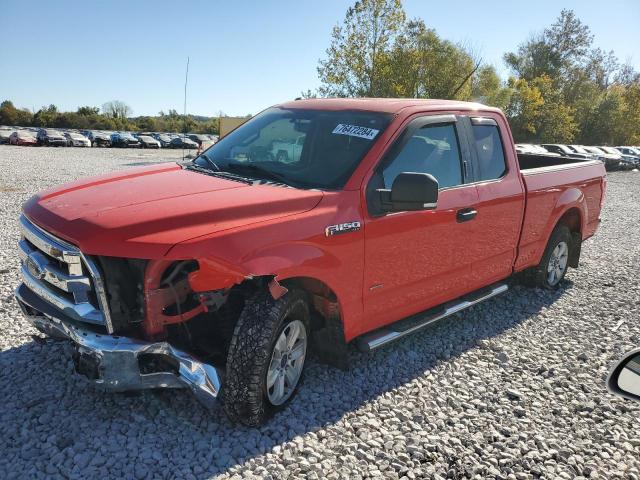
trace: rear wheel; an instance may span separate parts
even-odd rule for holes
[[[524,283],[530,286],[551,289],[557,289],[564,278],[568,268],[569,258],[572,246],[572,239],[570,231],[565,225],[558,225],[552,233],[540,263],[535,267],[524,272]]]
[[[227,360],[227,372],[222,395],[226,413],[231,420],[250,426],[257,426],[265,422],[269,417],[282,408],[295,396],[303,374],[307,353],[309,334],[309,310],[304,293],[297,290],[291,290],[278,300],[274,300],[268,291],[262,291],[247,301],[238,321],[230,345]]]

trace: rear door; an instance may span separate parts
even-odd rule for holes
[[[410,122],[384,157],[368,183],[366,193],[368,214],[365,223],[365,263],[363,299],[366,323],[362,331],[370,330],[460,296],[468,291],[474,252],[469,246],[478,235],[478,225],[471,216],[462,216],[465,212],[472,211],[478,202],[476,186],[470,182],[470,155],[468,142],[456,116],[450,115],[417,117]],[[382,212],[377,201],[376,188],[390,188],[396,176],[403,172],[431,173],[440,182],[438,205],[435,210],[390,213]]]
[[[499,116],[485,115],[471,116],[463,120],[470,145],[474,181],[477,188],[478,197],[476,223],[476,236],[468,243],[469,255],[474,259],[470,280],[470,287],[474,290],[507,277],[511,274],[517,253],[517,249],[524,215],[525,201],[524,187],[517,162],[517,158],[508,135],[504,138],[503,133],[508,131],[503,119]]]

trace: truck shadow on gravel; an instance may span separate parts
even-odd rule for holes
[[[437,366],[454,358],[475,347],[491,349],[491,339],[531,318],[545,309],[573,287],[569,280],[557,291],[530,290],[516,285],[508,292],[375,352],[364,354],[350,350],[351,369],[345,372],[321,365],[311,357],[300,392],[291,404],[259,430],[230,424],[220,405],[209,413],[185,391],[157,391],[134,394],[107,394],[99,392],[79,377],[71,375],[73,367],[65,351],[64,343],[38,337],[32,342],[0,352],[0,451],[4,452],[0,464],[0,477],[9,479],[11,472],[32,478],[37,474],[92,477],[179,478],[204,478],[220,473],[270,451],[286,464],[287,458],[280,459],[283,444],[307,433],[329,429],[327,436],[340,434],[331,426],[340,421],[349,422],[358,417],[357,409],[380,396],[429,373]],[[504,361],[496,351],[496,362]]]

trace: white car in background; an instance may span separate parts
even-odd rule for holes
[[[552,152],[540,145],[534,144],[528,144],[524,143],[522,144],[517,144],[515,145],[517,153],[530,154],[544,155],[553,156],[560,156],[560,154]]]
[[[271,152],[275,161],[286,163],[294,163],[299,161],[305,139],[305,135],[302,135],[293,141],[281,140],[276,140],[272,143]]]
[[[65,132],[64,135],[67,139],[67,145],[77,147],[91,147],[91,142],[88,138],[83,135],[79,133],[71,132]]]

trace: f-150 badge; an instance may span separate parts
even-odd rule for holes
[[[339,234],[353,232],[360,230],[362,224],[358,221],[349,222],[335,225],[328,226],[325,230],[325,234],[327,237],[332,236]]]

